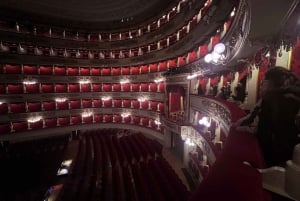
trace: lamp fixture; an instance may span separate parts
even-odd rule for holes
[[[209,120],[208,117],[202,117],[204,118],[200,119],[198,123],[200,124],[198,125],[203,125],[207,127],[210,127],[210,122],[207,120]]]
[[[109,96],[103,96],[105,97],[101,97],[101,100],[105,101],[110,100],[111,100],[111,97]]]
[[[64,102],[68,99],[66,98],[56,98],[55,101],[58,102]]]
[[[207,63],[219,64],[223,64],[226,59],[226,48],[225,44],[221,43],[219,43],[214,46],[213,52],[212,52],[208,54],[204,57],[204,61]]]
[[[23,84],[28,85],[32,85],[37,83],[37,81],[35,80],[29,79],[25,79],[23,82]]]
[[[79,82],[81,84],[89,84],[91,81],[88,79],[80,79]]]
[[[161,124],[160,120],[157,119],[153,122],[157,125],[161,125]]]
[[[139,100],[137,101],[142,102],[147,101],[149,99],[146,97],[141,97],[137,99]]]
[[[131,114],[128,112],[124,112],[126,113],[122,113],[121,116],[121,117],[125,118],[130,116]]]
[[[39,121],[43,118],[40,116],[34,116],[36,117],[32,117],[28,118],[28,122],[30,123],[34,123]]]
[[[157,83],[165,81],[165,78],[163,77],[159,77],[155,79],[154,82]]]
[[[89,117],[93,115],[94,114],[90,111],[86,111],[82,113],[81,116],[84,117]]]
[[[121,79],[120,82],[120,84],[123,84],[130,83],[130,80],[126,78],[125,79]]]

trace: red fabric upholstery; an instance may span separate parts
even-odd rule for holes
[[[17,122],[14,122],[12,123],[13,129],[15,132],[18,132],[27,130],[28,126],[27,122],[25,121],[21,121]]]
[[[112,70],[112,75],[115,76],[121,75],[121,68],[119,67],[114,67]]]
[[[112,85],[107,83],[104,83],[102,86],[103,91],[106,92],[111,92],[112,90]]]
[[[128,67],[122,67],[122,75],[130,75],[130,68]]]
[[[118,108],[122,107],[122,100],[118,99],[114,99],[113,102],[114,107]]]
[[[32,129],[39,129],[43,128],[43,121],[41,120],[36,122],[30,123],[29,122],[29,127]]]
[[[98,99],[93,99],[93,107],[96,108],[101,108],[102,106],[102,100]]]
[[[132,116],[131,119],[132,119],[132,123],[135,124],[139,124],[140,122],[140,117],[136,116]]]
[[[176,59],[170,59],[172,60],[168,60],[168,64],[169,68],[175,68],[177,65]]]
[[[81,108],[81,104],[80,100],[70,100],[69,103],[69,108],[72,109],[77,109]]]
[[[34,112],[41,111],[41,102],[28,102],[27,104],[28,112]]]
[[[92,100],[88,99],[82,99],[82,108],[92,108]]]
[[[123,107],[126,108],[130,108],[131,106],[131,100],[122,100]]]
[[[61,126],[66,126],[70,124],[70,118],[68,117],[58,117],[57,122],[58,120],[58,125]]]
[[[159,85],[158,89],[159,87],[159,92],[163,93],[164,91],[165,93],[165,86],[164,82],[160,82]]]
[[[80,75],[83,76],[89,76],[90,74],[90,68],[86,67],[80,67]]]
[[[67,74],[70,76],[78,76],[79,74],[79,68],[77,67],[68,67],[67,70]]]
[[[140,105],[141,109],[147,110],[149,106],[149,104],[147,100],[145,101],[140,102]]]
[[[105,123],[109,123],[113,121],[113,115],[109,114],[105,114],[103,117],[103,119]]]
[[[39,67],[40,73],[40,75],[52,75],[53,73],[52,66],[41,66]]]
[[[92,91],[95,92],[101,92],[102,90],[102,84],[100,83],[92,83]]]
[[[43,109],[46,111],[49,111],[57,109],[56,108],[55,102],[53,101],[45,101],[41,104],[43,105]]]
[[[208,52],[208,48],[207,45],[203,45],[199,47],[199,57],[201,58],[205,56]]]
[[[101,114],[95,114],[94,117],[94,121],[98,123],[104,122],[103,121],[103,115]]]
[[[160,113],[164,113],[164,104],[162,103],[158,103],[158,106],[157,106]]]
[[[133,66],[129,68],[131,69],[130,70],[132,75],[135,75],[139,74],[139,67]]]
[[[101,72],[102,76],[110,76],[111,74],[111,69],[107,67],[103,68],[102,67]]]
[[[163,62],[159,62],[159,71],[162,72],[167,71],[167,62],[165,61],[161,61]]]
[[[7,90],[9,94],[19,94],[23,93],[23,84],[8,84],[7,86]]]
[[[117,114],[114,114],[113,117],[114,122],[118,123],[122,121],[122,119],[121,115]]]
[[[91,70],[91,75],[94,76],[100,76],[101,74],[101,68],[97,67],[92,67]]]
[[[25,103],[21,102],[23,103],[10,103],[10,112],[13,113],[22,113],[26,112],[26,108]]]
[[[69,86],[69,92],[74,93],[75,92],[79,92],[80,91],[80,87],[78,83],[69,83],[68,88]]]
[[[131,91],[136,92],[138,92],[140,89],[140,85],[137,83],[132,83],[131,86]]]
[[[157,111],[158,102],[154,101],[150,101],[150,109],[153,111]]]
[[[66,75],[66,68],[65,67],[61,67],[55,66],[54,69],[54,74],[57,75],[63,76]]]
[[[92,123],[93,121],[93,116],[90,116],[86,117],[82,117],[82,123]]]
[[[188,57],[189,63],[190,63],[196,60],[197,59],[197,55],[196,51],[193,51],[188,53]]]
[[[128,116],[123,118],[124,123],[130,123],[131,121],[131,116]]]
[[[75,124],[81,124],[81,116],[72,116],[71,119],[71,124],[77,125]]]
[[[158,88],[157,84],[155,83],[150,83],[150,88],[149,86],[150,92],[157,92]]]
[[[149,124],[149,119],[145,117],[142,117],[140,120],[142,126],[148,126]]]
[[[139,109],[140,105],[140,102],[137,100],[131,100],[131,104],[132,108]]]
[[[147,74],[149,72],[148,67],[148,65],[142,65],[141,67],[140,65],[140,70],[141,74]]]
[[[85,84],[80,84],[81,86],[81,92],[90,92],[91,90],[91,84],[87,83]]]
[[[10,123],[0,123],[0,135],[5,134],[11,133],[10,132],[11,128],[9,127],[11,127]]]
[[[24,84],[25,88],[26,93],[39,93],[39,84],[30,84],[29,85],[25,85]]]
[[[102,100],[103,104],[104,107],[111,108],[112,106],[112,100],[111,99],[109,100]]]
[[[38,70],[37,66],[32,66],[24,65],[23,68],[23,72],[24,74],[37,75],[38,74]]]
[[[149,88],[148,83],[142,83],[140,84],[140,88],[141,90],[139,91],[144,92],[148,92],[149,90]]]
[[[158,72],[158,66],[155,62],[154,64],[150,64],[149,67],[149,72],[152,73]]]
[[[44,119],[45,125],[45,127],[50,127],[48,128],[52,127],[56,127],[57,123],[57,119],[55,118],[46,118]]]
[[[120,92],[121,90],[121,84],[117,83],[114,83],[112,87],[113,91],[116,92]]]
[[[178,66],[180,67],[185,65],[186,64],[186,60],[185,56],[180,56],[182,57],[178,57]]]
[[[64,93],[68,92],[67,85],[68,84],[64,84],[58,83],[59,84],[55,84],[55,92],[58,93]]]
[[[4,114],[8,113],[8,104],[7,103],[3,103],[1,104],[0,105],[0,114]]]
[[[56,102],[56,106],[58,107],[55,107],[59,110],[65,110],[69,109],[68,102],[69,101],[64,101],[66,102]]]
[[[41,93],[54,93],[54,85],[50,83],[45,83],[41,84]]]
[[[5,70],[6,74],[22,74],[22,69],[20,65],[14,65],[6,64],[5,66]]]
[[[125,92],[129,92],[130,90],[130,83],[124,83],[126,84],[122,84],[122,91]]]

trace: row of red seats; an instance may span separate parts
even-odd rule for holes
[[[14,132],[19,132],[36,129],[51,128],[62,126],[66,126],[86,124],[93,123],[118,123],[136,125],[162,132],[163,127],[156,124],[154,119],[132,115],[131,116],[123,117],[119,114],[94,114],[94,115],[86,117],[79,115],[65,116],[49,118],[42,119],[35,122],[21,121],[16,121],[4,123],[0,123],[0,134],[6,134]]]
[[[47,111],[62,110],[75,109],[98,108],[129,108],[136,109],[151,110],[157,112],[164,113],[164,105],[162,102],[152,101],[139,101],[135,99],[131,100],[127,99],[113,99],[108,100],[94,99],[74,99],[72,100],[68,100],[61,102],[54,101],[50,100],[51,101],[24,102],[20,102],[2,103],[0,105],[0,114],[15,113],[21,113],[38,112]]]
[[[0,84],[0,94],[15,94],[32,93],[30,94],[37,93],[67,93],[90,92],[149,92],[162,93],[165,91],[164,86],[165,88],[164,82],[157,83],[151,82],[149,83],[127,83],[123,84],[117,83],[90,83],[86,84],[74,83],[42,83],[30,84],[16,83]]]

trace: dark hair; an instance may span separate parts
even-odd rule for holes
[[[287,84],[292,84],[299,80],[298,79],[292,72],[285,68],[277,66],[269,68],[265,74],[265,80],[268,80],[272,82],[275,88],[276,87],[282,87],[286,85]]]

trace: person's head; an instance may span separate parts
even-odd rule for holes
[[[262,83],[261,88],[261,92],[263,96],[267,93],[269,92],[283,89],[295,84],[298,80],[298,79],[292,72],[287,69],[282,67],[276,66],[277,67],[272,67],[266,71],[268,72],[265,73],[265,77]]]

